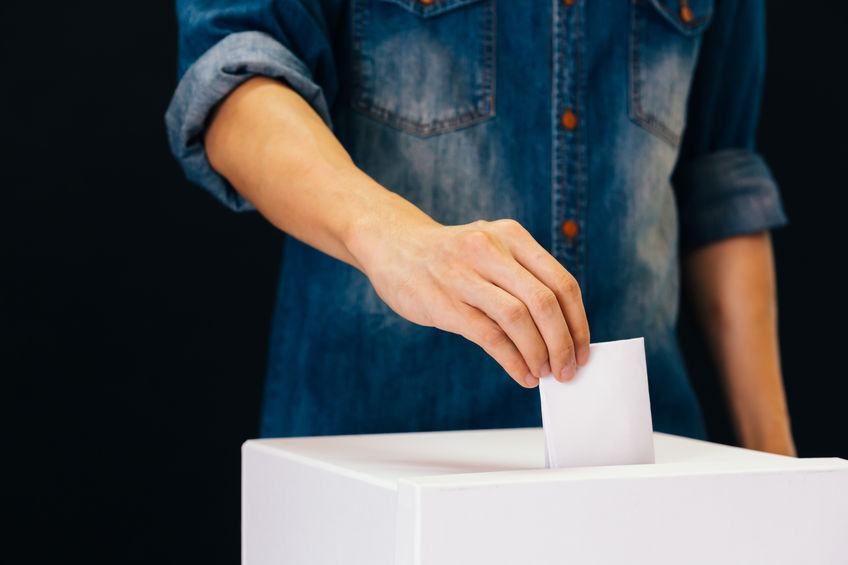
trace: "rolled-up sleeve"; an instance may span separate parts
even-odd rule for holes
[[[765,161],[753,148],[759,114],[765,66],[765,0],[729,0],[717,3],[713,21],[705,33],[689,100],[687,125],[673,179],[680,213],[681,249],[686,251],[723,238],[766,230],[784,225],[787,221],[777,185]]]
[[[337,20],[338,11],[332,7],[341,3],[309,1],[281,0],[234,1],[220,0],[179,0],[177,4],[179,31],[178,84],[168,107],[165,118],[170,147],[188,179],[204,188],[235,212],[255,209],[208,162],[203,142],[203,134],[212,110],[235,88],[252,77],[265,76],[284,82],[303,97],[331,128],[330,108],[339,87],[331,44],[331,31]]]

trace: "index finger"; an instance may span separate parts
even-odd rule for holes
[[[590,333],[581,291],[577,280],[519,224],[512,222],[508,229],[512,232],[509,240],[510,250],[517,261],[540,281],[553,291],[560,305],[574,343],[577,365],[583,365],[588,361],[589,353]]]

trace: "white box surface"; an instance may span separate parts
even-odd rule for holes
[[[655,433],[656,464],[545,470],[542,429],[476,431],[250,440],[242,449],[242,552],[244,565],[415,565],[635,563],[771,563],[848,563],[848,461],[836,458],[796,459]]]

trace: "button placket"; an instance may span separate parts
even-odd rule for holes
[[[552,103],[553,110],[552,219],[552,253],[578,280],[582,279],[584,246],[580,234],[582,221],[585,157],[580,121],[583,76],[581,66],[580,23],[583,16],[583,2],[579,0],[555,1],[553,7],[553,82]]]

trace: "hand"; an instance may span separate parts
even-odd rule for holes
[[[463,226],[441,226],[407,200],[381,186],[360,169],[309,104],[290,88],[270,79],[254,78],[240,86],[218,107],[203,140],[211,165],[274,225],[307,244],[360,269],[368,276],[379,295],[394,311],[414,322],[461,334],[484,348],[517,382],[529,388],[537,385],[540,377],[553,373],[558,379],[569,379],[588,358],[589,332],[580,291],[574,278],[515,221],[477,222]]]
[[[515,221],[477,222],[463,226],[441,226],[413,204],[377,183],[361,170],[309,104],[288,86],[259,76],[242,84],[219,105],[203,137],[209,163],[273,224],[300,241],[364,271],[383,300],[400,315],[412,321],[457,333],[482,346],[517,382],[529,388],[537,385],[540,377],[553,373],[558,379],[568,379],[588,359],[589,332],[580,291],[574,278]]]
[[[459,334],[479,345],[500,364],[515,381],[528,388],[537,386],[540,378],[552,373],[560,381],[572,379],[578,365],[586,364],[589,354],[589,330],[580,290],[575,278],[519,224],[512,220],[480,221],[458,226],[446,226],[418,216],[379,228],[360,231],[357,243],[350,248],[381,298],[396,312],[410,321]]]

